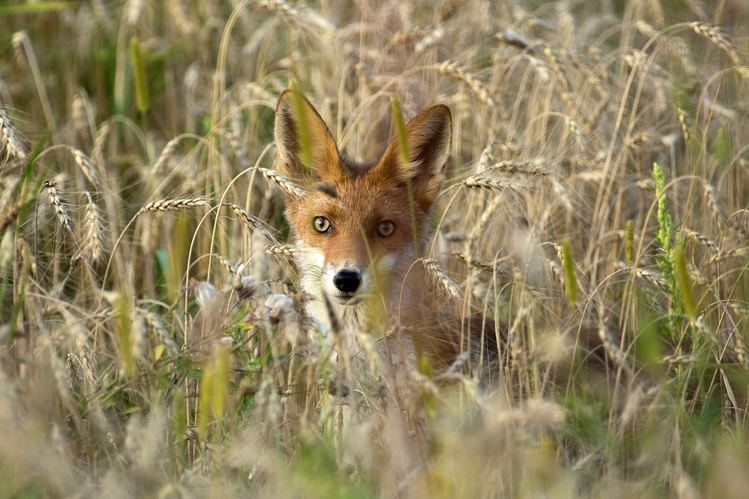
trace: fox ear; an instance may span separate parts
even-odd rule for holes
[[[277,168],[282,175],[303,183],[309,180],[318,180],[332,176],[339,167],[339,157],[335,142],[323,120],[305,97],[296,90],[285,90],[280,97],[276,110],[274,132],[278,158]]]
[[[408,147],[408,163],[404,163],[400,153],[400,148],[398,138],[392,141],[376,168],[389,177],[405,182],[410,182],[415,200],[423,209],[428,210],[433,202],[444,179],[444,167],[450,153],[452,130],[452,119],[449,107],[442,105],[435,105],[424,110],[406,125],[406,140]]]

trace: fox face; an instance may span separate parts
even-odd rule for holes
[[[322,300],[324,296],[338,306],[342,315],[351,315],[351,311],[377,303],[387,309],[399,301],[411,265],[426,245],[432,205],[444,178],[443,169],[449,154],[451,135],[451,115],[447,106],[433,106],[423,111],[406,126],[407,153],[402,155],[398,140],[393,140],[379,160],[368,163],[355,162],[340,154],[333,138],[321,117],[304,97],[294,91],[286,91],[280,97],[276,111],[275,136],[278,153],[277,168],[282,175],[307,188],[304,199],[286,195],[286,216],[291,226],[299,254],[298,259],[303,289]]]
[[[333,301],[342,305],[356,305],[382,291],[393,274],[403,272],[395,267],[400,262],[413,261],[414,253],[408,199],[397,195],[397,187],[382,186],[375,182],[376,178],[361,177],[352,181],[332,185],[337,197],[330,197],[331,188],[327,187],[325,193],[312,190],[308,198],[287,207],[287,215],[293,224],[300,253],[300,263],[304,287],[317,296],[323,292]]]

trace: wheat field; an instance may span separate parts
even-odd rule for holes
[[[525,0],[355,1],[213,0],[78,0],[63,2],[9,0],[0,5],[0,497],[694,497],[744,497],[749,487],[749,361],[746,346],[749,336],[749,65],[749,9],[739,0]],[[469,374],[454,373],[448,385],[425,372],[414,373],[413,388],[423,396],[426,422],[417,432],[373,412],[353,428],[345,423],[330,371],[331,335],[304,311],[309,296],[299,290],[281,193],[299,190],[274,171],[273,114],[280,92],[291,87],[302,90],[324,118],[342,150],[357,158],[375,158],[394,136],[391,101],[396,98],[407,120],[435,102],[450,106],[454,121],[452,152],[435,219],[430,265],[457,308],[507,329],[506,362],[496,383],[486,387]],[[597,352],[585,352],[583,331],[593,331]],[[586,369],[594,355],[603,368]]]

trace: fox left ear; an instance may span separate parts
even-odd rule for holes
[[[278,158],[277,167],[281,174],[299,182],[314,181],[339,175],[342,171],[339,165],[339,156],[335,142],[326,125],[315,109],[301,93],[295,90],[285,90],[280,97],[276,110],[274,132]]]
[[[449,107],[442,105],[435,105],[424,110],[406,125],[406,138],[409,162],[405,164],[401,159],[399,142],[397,138],[391,142],[376,169],[391,178],[395,177],[402,181],[411,182],[412,190],[415,200],[422,209],[429,210],[444,180],[444,167],[450,153],[452,130],[452,119]]]

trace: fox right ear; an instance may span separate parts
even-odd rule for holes
[[[274,132],[278,158],[277,168],[281,174],[301,183],[328,178],[335,173],[339,163],[339,157],[335,142],[326,125],[314,108],[301,93],[295,90],[285,90],[280,97],[276,110]]]
[[[444,180],[444,168],[450,153],[452,130],[452,119],[449,107],[442,105],[435,105],[424,110],[408,123],[405,131],[409,162],[404,164],[398,138],[394,139],[388,147],[375,170],[389,179],[396,178],[411,182],[414,198],[425,211],[430,208]]]

